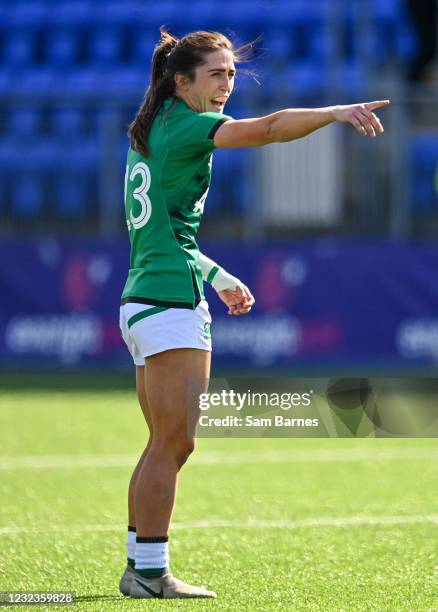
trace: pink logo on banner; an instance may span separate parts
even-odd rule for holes
[[[261,310],[268,311],[287,311],[292,296],[289,289],[283,281],[282,274],[282,260],[281,256],[275,255],[268,256],[259,263],[256,294],[257,298],[257,305]]]
[[[328,351],[333,351],[341,349],[344,343],[344,332],[341,322],[334,320],[325,320],[305,321],[301,320],[301,332],[299,353],[316,353]]]
[[[82,252],[76,252],[69,256],[66,261],[64,266],[63,283],[62,289],[64,302],[68,309],[77,312],[88,310],[96,303],[97,297],[96,287],[90,281],[88,272],[89,260],[89,255]]]
[[[98,303],[101,297],[102,290],[110,279],[112,268],[110,261],[106,256],[99,254],[95,254],[79,251],[73,253],[67,257],[63,270],[62,291],[65,305],[70,310],[77,311],[85,311],[94,308]]]
[[[273,312],[287,312],[296,301],[301,286],[305,283],[308,273],[308,267],[307,263],[303,258],[292,255],[286,256],[280,253],[269,253],[260,262],[258,270],[256,293],[257,299],[257,306],[266,311]]]

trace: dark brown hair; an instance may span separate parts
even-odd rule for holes
[[[236,62],[246,61],[254,43],[249,43],[238,48],[224,35],[218,32],[198,31],[189,34],[180,39],[176,38],[161,26],[160,31],[161,39],[154,49],[151,65],[151,80],[141,105],[133,121],[129,126],[128,132],[132,148],[145,156],[149,154],[147,140],[153,122],[166,98],[175,93],[175,73],[183,73],[192,83],[195,78],[195,69],[206,62],[205,55],[219,49],[227,49],[232,53]]]

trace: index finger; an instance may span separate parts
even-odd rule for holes
[[[376,109],[385,107],[389,105],[390,104],[390,100],[383,100],[379,101],[375,101],[366,103],[364,105],[367,110],[371,110],[371,111]]]

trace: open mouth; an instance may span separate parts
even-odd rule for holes
[[[223,108],[227,100],[227,98],[225,97],[220,97],[211,100],[212,104],[218,108]]]

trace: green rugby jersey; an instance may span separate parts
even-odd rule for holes
[[[183,100],[172,97],[166,100],[154,121],[148,138],[149,156],[145,157],[131,148],[128,153],[125,180],[125,211],[131,245],[130,268],[122,296],[122,303],[136,302],[194,309],[204,296],[202,274],[198,263],[199,255],[196,237],[210,183],[214,134],[219,126],[230,117],[214,112],[195,113]]]

